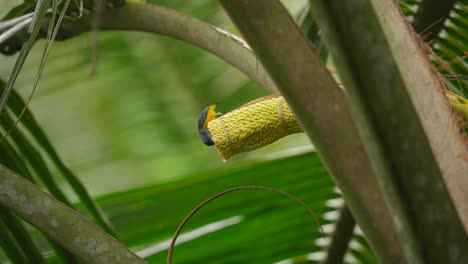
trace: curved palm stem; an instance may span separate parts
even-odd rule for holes
[[[217,56],[236,67],[258,83],[267,90],[271,92],[277,91],[276,86],[257,59],[250,48],[243,40],[232,34],[224,30],[192,17],[178,12],[174,10],[156,5],[137,1],[129,1],[119,8],[104,8],[101,15],[100,20],[99,30],[116,30],[139,31],[148,32],[165,35],[187,42],[205,50]],[[80,20],[65,20],[62,25],[59,33],[56,39],[67,39],[78,35],[90,31],[93,19],[92,13],[84,14]]]
[[[4,207],[31,224],[36,227],[66,249],[90,263],[109,263],[113,262],[128,263],[146,263],[146,262],[124,246],[124,245],[90,222],[76,211],[65,205],[30,182],[0,164],[0,205]]]

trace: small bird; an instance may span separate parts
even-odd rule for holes
[[[208,104],[204,109],[200,115],[198,122],[198,130],[201,138],[204,144],[210,146],[214,145],[214,141],[212,140],[211,135],[208,129],[208,123],[216,118],[216,114],[215,110],[218,104],[219,103],[214,103],[216,104]]]

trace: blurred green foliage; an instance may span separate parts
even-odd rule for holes
[[[53,142],[60,155],[80,177],[93,195],[97,195],[157,182],[172,180],[194,172],[227,166],[248,159],[262,158],[269,153],[309,143],[304,135],[297,135],[280,141],[265,149],[236,158],[226,164],[221,161],[214,148],[209,148],[201,143],[196,126],[198,115],[207,103],[220,101],[219,112],[227,112],[246,102],[266,94],[263,89],[220,59],[199,49],[175,40],[143,33],[121,32],[103,32],[98,35],[96,75],[90,76],[92,60],[91,34],[85,34],[68,41],[55,43],[36,94],[31,103],[31,109]],[[154,1],[228,29],[232,26],[220,6],[209,1]],[[30,54],[15,87],[24,97],[29,94],[44,42],[40,39]],[[16,57],[3,57],[0,66],[0,77],[6,79]]]

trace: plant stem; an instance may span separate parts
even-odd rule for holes
[[[5,167],[0,165],[0,205],[5,207],[37,228],[69,251],[90,263],[147,263],[140,258],[118,241],[90,222],[84,217],[69,207],[58,201],[50,195],[44,192],[36,186]]]
[[[26,179],[34,183],[35,181],[31,173],[26,165],[15,149],[10,145],[9,140],[5,140],[0,143],[0,159],[0,163],[7,166],[12,169],[16,171],[21,173]],[[73,256],[64,249],[49,239],[48,239],[52,246],[55,250],[55,252],[60,258],[68,263],[77,263]],[[30,244],[28,250],[28,255],[34,256],[33,248],[34,244]],[[29,243],[25,240],[29,239],[24,237],[20,239],[25,244]],[[19,232],[14,232],[15,236],[19,234]],[[10,104],[11,100],[12,96],[7,104]],[[12,94],[14,96],[15,92],[13,89]],[[12,230],[11,226],[9,229]],[[39,259],[38,257],[34,259]]]
[[[340,210],[340,215],[338,220],[335,226],[335,230],[331,239],[331,243],[327,251],[327,257],[323,263],[326,264],[344,263],[343,261],[345,254],[348,249],[348,245],[350,240],[351,240],[356,222],[347,205],[343,205],[345,206]]]
[[[123,30],[148,32],[165,35],[187,42],[203,49],[221,58],[243,72],[258,83],[267,90],[271,92],[277,91],[276,86],[252,52],[248,46],[243,40],[228,32],[195,18],[185,15],[174,10],[152,4],[148,4],[140,1],[127,1],[122,7],[116,8],[103,8],[100,20],[99,30]],[[84,14],[80,20],[74,21],[64,21],[59,32],[58,39],[66,39],[91,30],[92,19],[92,14]]]
[[[433,262],[468,263],[468,239],[450,198],[439,168],[450,157],[451,172],[458,171],[454,178],[461,178],[467,164],[451,154],[466,152],[467,146],[451,144],[454,139],[446,134],[443,142],[448,144],[436,161],[427,137],[439,136],[442,128],[448,128],[439,117],[449,113],[443,109],[448,105],[446,101],[439,101],[443,95],[439,80],[421,51],[419,44],[408,29],[395,3],[384,0],[360,0],[341,2],[315,0],[310,2],[316,20],[324,32],[324,36],[346,88],[354,118],[378,179],[379,184],[394,219],[399,225],[396,235],[399,242],[403,246],[406,260],[411,263]],[[433,100],[429,102],[423,93],[434,93]],[[432,132],[428,120],[437,124],[437,128]],[[440,208],[444,208],[444,214],[439,213]],[[434,109],[441,109],[435,116]],[[448,121],[454,118],[447,114]],[[427,125],[423,130],[423,122]],[[458,132],[453,137],[459,137]]]
[[[269,72],[293,110],[304,130],[312,140],[318,152],[341,191],[346,201],[370,242],[376,254],[382,262],[405,262],[405,258],[400,244],[396,242],[395,237],[398,227],[391,216],[389,209],[377,184],[375,175],[353,120],[342,90],[336,84],[319,57],[314,51],[309,42],[279,1],[261,0],[256,1],[242,0],[233,1],[221,0],[222,5],[257,54],[262,63]]]
[[[434,68],[428,60],[428,53],[424,50],[428,47],[417,38],[411,30],[406,21],[401,15],[397,7],[392,1],[380,0],[371,0],[372,7],[379,7],[378,18],[382,26],[381,30],[388,42],[392,51],[392,55],[398,63],[398,70],[401,74],[402,80],[408,88],[407,92],[416,110],[420,122],[429,141],[432,150],[444,179],[452,201],[463,224],[465,233],[468,233],[468,177],[466,177],[468,170],[468,137],[447,99],[444,93],[445,89],[443,82]],[[379,86],[386,83],[377,75]],[[371,72],[366,72],[367,76],[371,76]]]
[[[69,206],[71,206],[71,203],[64,193],[59,187],[57,183],[52,175],[41,155],[37,151],[30,143],[22,132],[17,129],[12,131],[11,136],[19,151],[25,158],[33,167],[38,169],[40,179],[44,182],[44,184],[47,188],[55,197]],[[12,119],[9,114],[6,112],[0,116],[1,124],[8,128],[12,127],[14,123]]]
[[[69,184],[94,219],[106,232],[115,237],[116,237],[116,233],[111,223],[101,211],[87,191],[83,184],[64,163],[60,158],[56,151],[30,111],[26,108],[22,119],[22,123],[29,131],[33,137],[48,155],[63,175]],[[25,107],[25,104],[17,93],[13,90],[7,103],[8,106],[18,117]],[[2,88],[3,83],[0,79],[0,88]]]

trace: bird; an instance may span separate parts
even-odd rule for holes
[[[216,118],[217,113],[215,112],[216,106],[217,108],[218,103],[213,103],[215,104],[208,104],[204,109],[200,115],[199,119],[198,120],[198,128],[199,134],[201,139],[205,145],[210,146],[214,145],[214,141],[212,140],[211,135],[208,129],[208,123]]]

